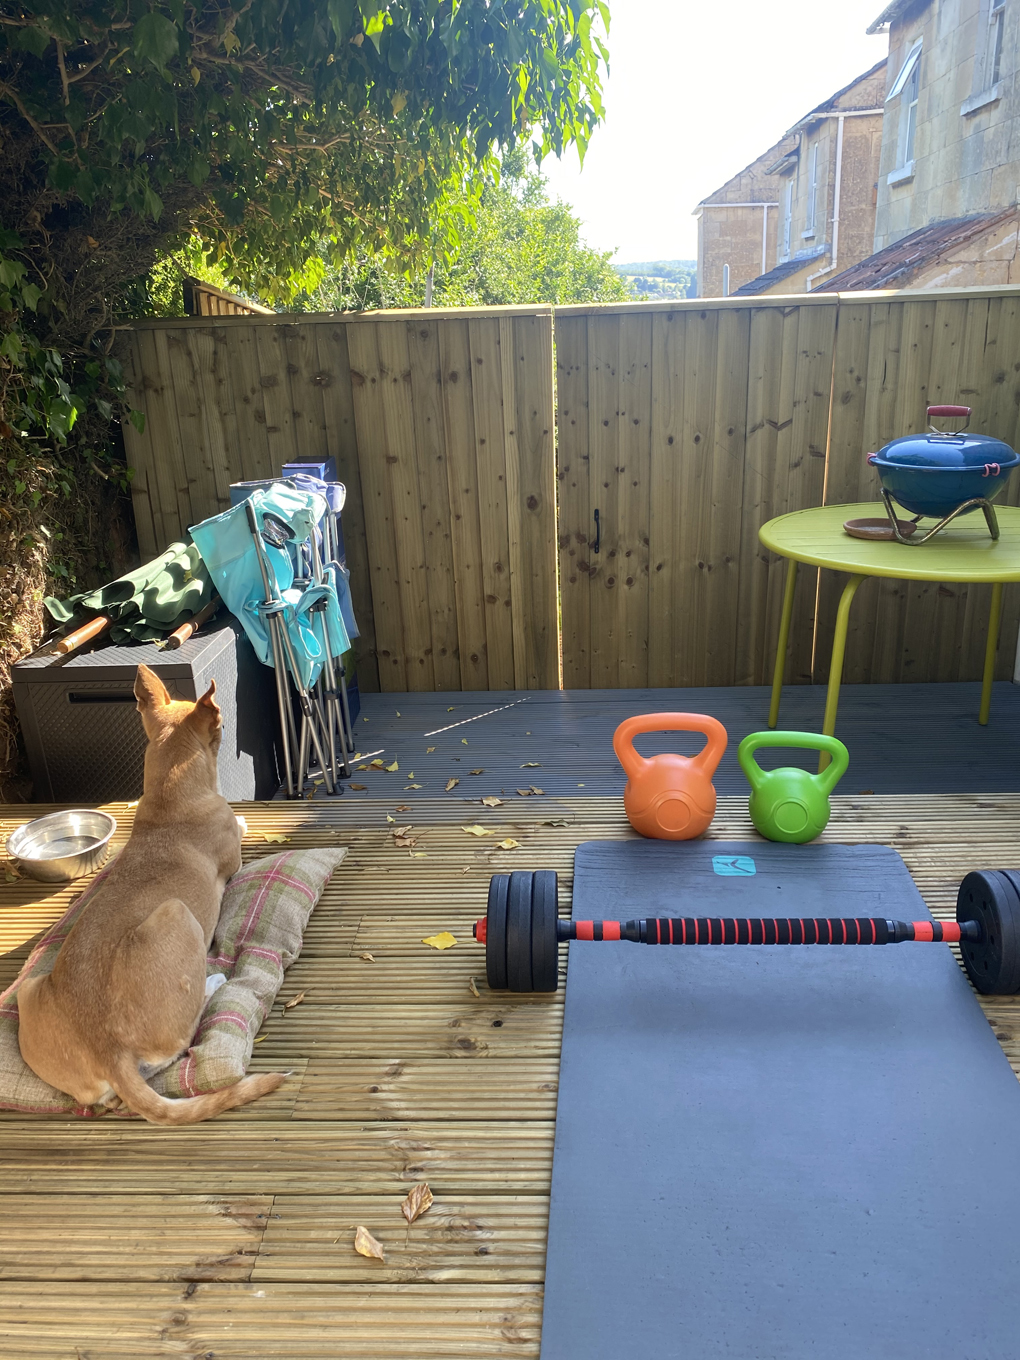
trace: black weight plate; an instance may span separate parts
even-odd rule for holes
[[[537,992],[552,992],[558,989],[557,890],[557,876],[555,871],[535,871],[532,892],[531,945],[532,977],[533,990]]]
[[[506,935],[507,905],[510,875],[494,875],[490,882],[488,896],[486,944],[486,976],[489,989],[502,990],[507,988],[507,939]]]
[[[507,903],[507,928],[506,937],[507,977],[509,990],[516,992],[529,992],[533,990],[532,978],[531,933],[533,872],[515,872],[510,875],[510,884]]]
[[[967,972],[976,989],[983,994],[1013,995],[1020,991],[1020,895],[1010,878],[1001,871],[973,871],[964,878],[958,891],[957,921],[977,920],[983,933],[979,942],[961,941],[961,952]]]

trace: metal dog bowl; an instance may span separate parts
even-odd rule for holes
[[[45,815],[30,822],[14,831],[6,842],[7,853],[29,877],[45,882],[64,883],[93,872],[101,866],[107,857],[110,840],[116,828],[116,820],[107,813],[94,810],[66,810]]]

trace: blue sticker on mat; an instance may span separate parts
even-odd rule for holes
[[[712,861],[714,872],[721,876],[753,876],[757,873],[754,859],[747,856],[713,856]]]

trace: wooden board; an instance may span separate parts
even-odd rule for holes
[[[239,805],[249,824],[245,859],[278,851],[265,833],[290,836],[283,848],[346,843],[350,853],[311,918],[304,946],[261,1033],[255,1068],[298,1070],[273,1097],[192,1129],[164,1129],[117,1117],[86,1121],[8,1116],[0,1120],[1,1214],[0,1355],[11,1356],[253,1355],[334,1357],[342,1333],[345,1354],[366,1359],[537,1356],[562,997],[487,992],[483,951],[471,942],[470,922],[483,908],[488,876],[499,866],[557,868],[561,911],[568,911],[574,847],[585,839],[631,837],[618,798],[557,800],[558,819],[537,806],[514,809],[513,822],[496,822],[502,809],[479,810],[494,830],[513,831],[523,850],[506,853],[465,834],[441,798],[415,808],[414,821],[428,832],[428,859],[414,860],[393,846],[391,800]],[[1020,795],[836,797],[826,840],[891,844],[903,857],[936,916],[952,916],[958,880],[970,867],[1014,863]],[[0,886],[1,939],[16,950],[0,960],[0,982],[9,980],[31,937],[63,911],[77,888],[48,892],[21,880]],[[1020,1001],[995,997],[981,1004],[1015,1070],[1020,1071]],[[751,838],[745,798],[723,796],[710,835],[717,838]],[[429,1182],[436,1204],[411,1228],[399,1213],[401,1198],[420,1181]],[[359,1223],[385,1244],[385,1263],[361,1257],[351,1247]],[[421,938],[439,927],[451,929],[459,943],[447,952],[430,950]],[[4,808],[4,830],[49,808]],[[117,804],[118,844],[130,830],[133,808]],[[289,1011],[283,1005],[303,990],[306,999]]]

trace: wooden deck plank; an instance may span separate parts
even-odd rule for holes
[[[537,1356],[541,1292],[538,1285],[374,1285],[344,1288],[333,1285],[253,1285],[203,1284],[195,1287],[166,1284],[124,1287],[102,1283],[56,1286],[44,1283],[20,1286],[15,1296],[0,1301],[0,1347],[5,1360],[45,1356],[89,1360],[128,1356],[221,1357],[319,1357],[349,1360],[453,1360],[457,1357]]]
[[[574,847],[588,839],[632,837],[618,798],[528,799],[492,810],[439,797],[424,799],[407,816],[422,832],[426,859],[413,859],[393,845],[395,795],[324,803],[238,805],[249,823],[245,859],[315,844],[344,844],[350,851],[309,922],[305,944],[259,1037],[254,1068],[297,1070],[274,1096],[192,1129],[161,1129],[133,1119],[33,1119],[8,1113],[0,1122],[1,1279],[19,1283],[0,1294],[0,1353],[3,1357],[180,1355],[333,1357],[341,1335],[345,1359],[415,1360],[537,1355],[563,996],[491,994],[484,981],[484,952],[471,938],[471,921],[483,912],[488,876],[497,869],[555,867],[561,876],[560,910],[568,911]],[[952,916],[960,877],[972,867],[1014,863],[1020,795],[836,796],[826,841],[885,844],[899,851],[935,915]],[[0,961],[0,985],[12,978],[33,937],[60,915],[81,884],[54,893],[20,879],[0,887],[0,938],[16,947]],[[1020,999],[991,998],[981,1004],[1014,1070],[1020,1073]],[[744,797],[721,796],[710,838],[754,839]],[[431,1212],[409,1229],[398,1213],[401,1197],[424,1179],[437,1197]],[[349,1246],[357,1224],[367,1226],[387,1248],[386,1263],[361,1258]],[[423,945],[424,934],[451,928],[459,943],[442,953]],[[2,831],[47,809],[6,807]],[[133,808],[117,803],[118,844],[130,831]],[[521,841],[522,849],[504,853],[495,844],[506,833]],[[476,820],[495,834],[475,839],[461,828]],[[306,1000],[288,1012],[282,1005],[302,990]],[[282,844],[265,841],[266,832],[290,837]]]

